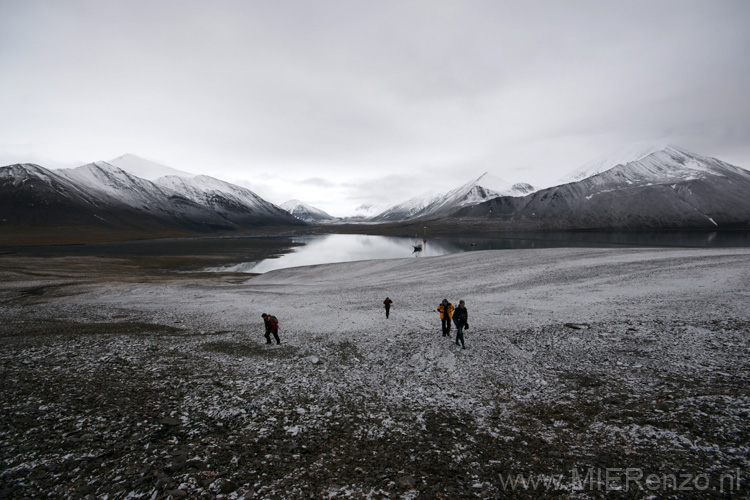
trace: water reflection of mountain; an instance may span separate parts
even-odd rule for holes
[[[414,240],[406,237],[337,234],[297,237],[292,240],[298,245],[282,256],[257,262],[250,262],[213,270],[255,273],[262,273],[282,268],[350,261],[418,257],[432,257],[454,253],[487,250],[556,248],[563,247],[688,247],[750,247],[750,231],[552,231],[548,232],[503,233],[502,237],[490,238],[458,237],[449,238],[445,237],[428,238],[423,244],[422,252],[414,253]]]

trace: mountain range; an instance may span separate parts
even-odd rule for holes
[[[665,147],[643,152],[628,159],[588,164],[570,176],[571,182],[534,192],[522,197],[500,197],[455,211],[450,216],[456,218],[479,218],[507,225],[520,225],[545,229],[750,229],[750,171],[710,158],[691,153],[674,146]]]
[[[387,223],[474,220],[504,229],[750,229],[750,172],[719,160],[693,154],[674,145],[629,150],[585,165],[568,176],[558,186],[537,190],[527,184],[510,184],[487,173],[446,193],[421,195],[387,208],[371,205],[361,207],[362,215],[347,219],[336,218],[321,210],[294,199],[276,207],[248,189],[208,176],[188,173],[128,155],[106,162],[97,162],[71,169],[51,170],[32,164],[16,164],[0,168],[0,228],[81,228],[137,231],[157,235],[167,232],[188,234],[243,230],[268,226],[302,226],[306,224],[357,223]]]
[[[487,172],[478,178],[448,192],[443,194],[428,194],[415,197],[389,208],[369,219],[374,222],[392,222],[405,221],[428,217],[447,215],[461,207],[474,205],[501,196],[518,196],[533,192],[534,188],[528,184],[519,184],[511,185]]]
[[[160,234],[165,232],[178,233],[199,233],[240,230],[272,225],[305,225],[302,221],[247,189],[207,176],[178,176],[174,170],[164,171],[169,174],[152,181],[131,174],[115,165],[118,160],[112,162],[97,162],[72,169],[48,170],[34,164],[18,164],[0,168],[0,222],[3,226],[52,228],[69,227],[86,227]]]

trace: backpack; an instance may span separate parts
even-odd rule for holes
[[[271,314],[271,318],[273,318],[277,326],[278,326],[279,322],[276,316],[272,315]]]

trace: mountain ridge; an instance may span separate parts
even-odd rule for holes
[[[290,213],[294,216],[306,222],[331,222],[339,219],[324,211],[296,199],[291,199],[278,206]]]
[[[138,156],[130,153],[127,153],[107,162],[131,174],[146,180],[154,181],[161,177],[172,175],[183,177],[193,177],[197,175],[170,167]]]
[[[750,171],[707,157],[670,146],[653,152],[625,164],[617,163],[580,180],[537,191],[521,198],[501,197],[451,213],[452,217],[470,217],[546,229],[750,229]]]
[[[178,170],[151,165],[153,181],[138,176],[110,162],[99,161],[71,169],[49,170],[34,164],[17,164],[0,167],[0,222],[7,228],[14,225],[22,228],[68,226],[133,230],[159,234],[165,231],[192,233],[245,230],[260,227],[330,223],[351,224],[407,224],[413,221],[461,221],[469,218],[495,228],[558,229],[750,229],[750,171],[713,158],[702,156],[672,145],[661,148],[631,149],[630,161],[622,162],[629,155],[616,155],[608,160],[588,163],[571,174],[581,179],[540,190],[523,183],[510,184],[487,173],[444,193],[425,193],[381,211],[377,215],[338,218],[298,200],[290,200],[281,207],[267,201],[248,189],[205,175],[170,175]],[[141,162],[139,157],[123,155],[131,164]],[[374,205],[360,207],[372,212]]]
[[[431,216],[444,215],[463,206],[476,204],[500,196],[507,196],[520,195],[534,189],[531,185],[522,183],[511,184],[504,180],[485,172],[477,178],[447,192],[439,194],[427,193],[415,197],[390,207],[379,214],[369,218],[370,221],[383,222],[406,221]]]
[[[16,164],[0,168],[0,208],[5,226],[34,227],[87,227],[94,231],[101,229],[142,232],[157,234],[167,232],[201,233],[247,229],[272,225],[305,225],[290,214],[243,188],[230,189],[227,183],[206,176],[205,183],[211,178],[216,185],[225,187],[230,192],[197,188],[190,194],[134,176],[107,162],[96,162],[72,169],[50,170],[35,164]]]

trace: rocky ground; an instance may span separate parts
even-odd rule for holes
[[[259,276],[166,272],[112,258],[2,255],[0,261],[0,498],[404,498],[748,498],[750,481],[750,250],[600,249],[553,249],[549,250],[476,252],[433,258],[339,264],[276,271]],[[436,306],[442,298],[467,300],[470,324],[465,351],[440,334]],[[259,313],[265,311],[279,316],[283,345],[265,345]],[[395,303],[386,322],[381,303],[387,294]]]

